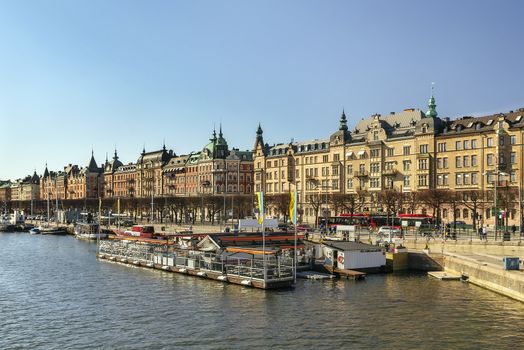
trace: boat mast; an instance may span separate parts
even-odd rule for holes
[[[55,218],[55,223],[57,227],[58,225],[58,180],[57,178],[56,185],[56,201]]]

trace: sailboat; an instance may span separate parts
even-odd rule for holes
[[[58,226],[58,216],[57,218],[58,210],[58,196],[57,194],[56,205],[55,219],[56,221],[56,227],[50,227],[49,224],[49,216],[50,206],[49,199],[50,195],[48,193],[47,200],[47,220],[45,226],[41,226],[37,228],[31,229],[30,232],[32,234],[37,234],[39,233],[45,235],[66,235],[68,230],[64,227]]]

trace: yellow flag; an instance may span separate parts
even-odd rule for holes
[[[291,193],[290,191],[290,196],[289,213],[290,221],[294,224],[296,224],[296,192],[292,191]]]
[[[257,192],[258,207],[259,211],[258,223],[261,225],[263,223],[264,217],[264,211],[263,196],[263,192]]]

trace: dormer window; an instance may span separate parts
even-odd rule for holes
[[[522,120],[522,115],[518,115],[515,120],[516,122],[520,122],[521,118]]]
[[[471,128],[474,124],[474,122],[470,122],[469,124],[468,122],[467,128]]]
[[[493,122],[493,120],[491,119],[487,121],[489,122],[486,123],[486,125],[490,126]]]

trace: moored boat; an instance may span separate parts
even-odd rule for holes
[[[67,229],[64,227],[41,227],[39,228],[40,234],[45,235],[67,235]]]
[[[34,227],[30,229],[29,232],[31,234],[40,234],[41,232],[39,228],[35,227]]]
[[[74,229],[75,237],[81,239],[86,239],[90,240],[103,239],[107,238],[108,234],[100,231],[100,226],[95,223],[77,223]]]
[[[121,236],[128,236],[146,238],[154,238],[156,237],[154,229],[154,226],[146,225],[136,225],[132,226],[131,230],[120,231],[116,231],[117,234]]]

